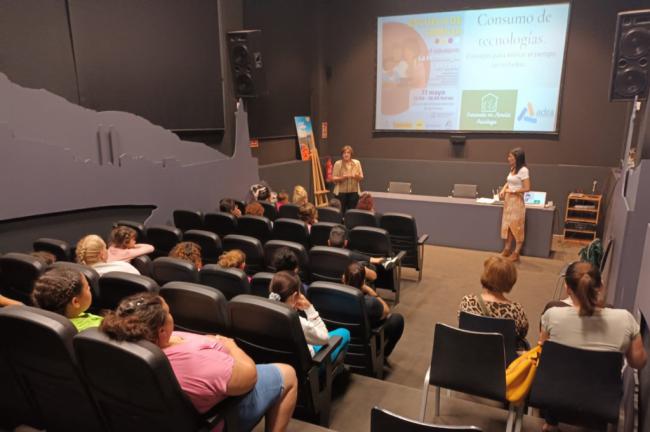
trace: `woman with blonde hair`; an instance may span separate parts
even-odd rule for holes
[[[516,334],[521,342],[519,348],[525,348],[524,342],[529,328],[529,323],[522,306],[517,302],[513,302],[504,295],[510,292],[517,280],[517,271],[515,266],[512,262],[501,256],[492,256],[485,260],[483,272],[480,281],[483,288],[481,294],[470,294],[463,297],[459,307],[459,314],[461,311],[473,314],[491,317],[511,319],[515,321]]]
[[[108,256],[108,252],[106,244],[100,236],[92,234],[86,236],[79,240],[76,246],[76,259],[77,263],[89,266],[96,270],[100,276],[109,272],[118,271],[134,274],[140,274],[137,269],[127,262],[123,261],[119,261],[107,262]]]
[[[294,188],[292,199],[292,203],[296,205],[301,206],[308,202],[308,195],[306,189],[302,186],[297,184]]]
[[[364,177],[361,163],[357,160],[352,158],[353,154],[353,150],[351,146],[346,145],[341,150],[341,159],[335,162],[333,167],[332,178],[335,185],[333,192],[336,197],[341,201],[343,214],[350,209],[355,209],[359,199],[359,195],[361,191],[360,184]]]

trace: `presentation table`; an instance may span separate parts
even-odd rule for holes
[[[500,236],[500,231],[503,207],[502,203],[482,204],[473,199],[378,192],[370,192],[374,199],[375,208],[381,213],[396,212],[409,214],[415,217],[419,234],[430,234],[427,244],[498,252],[503,249],[503,241]],[[526,207],[526,216],[525,240],[522,254],[526,256],[549,257],[551,251],[555,206],[547,207]]]

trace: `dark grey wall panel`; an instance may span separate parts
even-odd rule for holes
[[[465,161],[439,161],[361,158],[365,178],[362,186],[362,190],[375,191],[385,191],[390,181],[411,182],[413,194],[440,196],[449,196],[455,183],[477,184],[480,196],[490,197],[494,188],[504,185],[508,169],[506,163],[473,162]],[[529,164],[532,190],[547,191],[547,200],[554,202],[557,207],[558,222],[554,225],[557,233],[561,233],[568,193],[575,191],[591,192],[593,180],[598,181],[597,192],[604,193],[605,206],[611,186],[611,167],[601,167],[534,164]]]
[[[611,58],[617,11],[647,6],[642,0],[573,0],[572,5],[561,106],[560,133],[556,138],[525,135],[486,135],[468,139],[462,159],[477,162],[500,162],[511,147],[524,146],[530,163],[602,166],[616,166],[621,155],[629,103],[609,103],[608,98]],[[447,136],[428,134],[406,134],[380,135],[372,133],[375,91],[376,33],[376,18],[382,16],[448,10],[529,4],[540,4],[539,0],[493,2],[489,0],[458,1],[428,0],[395,1],[389,0],[358,1],[333,0],[327,2],[326,14],[320,18],[326,23],[324,36],[325,56],[323,67],[332,72],[326,88],[330,132],[329,147],[322,150],[321,154],[336,154],[342,145],[351,144],[360,157],[400,159],[451,160],[456,158]]]
[[[6,74],[15,82],[27,87],[44,88],[75,103],[79,103],[76,75],[65,0],[0,0],[0,71]]]
[[[81,105],[98,110],[116,110],[136,113],[168,129],[212,129],[224,127],[223,98],[221,80],[218,5],[217,0],[141,0],[137,1],[69,0],[71,28],[78,71]]]
[[[293,116],[311,115],[310,109],[311,87],[310,81],[313,65],[312,58],[316,49],[314,36],[315,2],[299,0],[244,0],[245,29],[262,29],[262,50],[268,95],[250,100],[250,114],[251,136],[260,137],[296,135]]]
[[[73,245],[82,237],[90,233],[96,233],[107,239],[113,223],[119,220],[130,220],[142,223],[151,215],[152,207],[133,207],[116,207],[85,210],[24,218],[8,221],[0,222],[0,253],[15,252],[26,252],[32,250],[32,244],[35,239],[42,237],[48,237],[64,240]]]

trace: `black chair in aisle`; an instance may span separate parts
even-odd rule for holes
[[[481,429],[474,426],[459,426],[439,425],[421,422],[402,416],[396,414],[392,412],[378,407],[374,407],[371,412],[371,421],[370,432],[391,432],[395,431],[406,432],[481,432]]]
[[[351,209],[346,212],[344,216],[344,221],[348,231],[357,226],[362,226],[377,227],[378,225],[377,216],[373,212],[365,210]]]
[[[503,337],[500,333],[483,333],[464,330],[452,327],[441,323],[436,323],[434,333],[434,340],[430,367],[427,371],[424,380],[420,410],[420,421],[425,421],[427,403],[429,390],[429,386],[434,386],[434,417],[440,417],[440,389],[444,388],[497,401],[508,405],[508,413],[506,427],[506,432],[511,432],[520,425],[519,419],[523,413],[523,406],[516,407],[506,401],[506,389],[505,374],[506,362]]]
[[[512,319],[499,318],[476,315],[461,311],[459,315],[459,328],[465,330],[487,333],[498,333],[502,335],[504,339],[504,344],[506,359],[506,364],[509,364],[518,357],[517,349],[518,341],[516,332],[515,321]],[[527,341],[521,341],[526,344],[526,349],[531,349]]]
[[[194,333],[229,335],[229,326],[227,308],[227,299],[218,289],[203,285],[185,282],[169,282],[160,288],[160,296],[164,298],[170,308],[170,312],[174,318],[175,329]]]
[[[623,355],[618,352],[610,352],[586,350],[572,347],[546,340],[543,347],[542,359],[538,366],[528,399],[530,406],[550,411],[559,421],[598,430],[617,430],[623,392],[623,384],[621,372],[623,364]]]
[[[380,227],[388,231],[391,239],[391,243],[395,253],[403,250],[407,253],[401,261],[402,267],[413,268],[418,272],[418,281],[422,279],[422,274],[424,254],[424,245],[430,236],[426,233],[418,237],[417,225],[414,217],[410,215],[399,213],[385,213],[381,218],[380,223]]]

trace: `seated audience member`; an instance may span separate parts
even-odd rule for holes
[[[500,256],[492,256],[485,260],[483,272],[480,279],[483,289],[480,294],[470,294],[463,297],[459,307],[459,311],[491,317],[513,319],[515,323],[516,334],[520,342],[517,348],[525,349],[524,341],[528,332],[529,326],[528,320],[521,304],[510,300],[504,295],[511,291],[517,279],[517,270],[513,262]]]
[[[330,231],[328,242],[328,246],[339,248],[347,248],[348,241],[347,238],[347,231],[345,227],[341,225],[336,225]],[[373,257],[354,251],[350,251],[353,260],[366,264],[378,265],[384,263],[387,258],[377,257]],[[376,271],[366,265],[366,269],[365,273],[367,280],[372,281],[376,280],[377,276]]]
[[[262,181],[259,183],[251,186],[249,192],[249,197],[248,201],[267,201],[273,203],[275,203],[277,199],[277,194],[271,190],[271,188],[266,181]]]
[[[282,190],[284,191],[279,192],[277,196],[276,208],[279,210],[283,205],[289,202],[289,197],[286,191]]]
[[[0,307],[13,306],[22,305],[23,303],[19,301],[12,299],[2,295],[0,295]]]
[[[262,416],[266,415],[267,430],[285,431],[295,407],[297,394],[297,382],[294,369],[286,364],[255,365],[252,359],[238,347],[232,339],[216,335],[200,335],[174,331],[174,321],[163,298],[153,293],[139,293],[126,298],[120,303],[115,312],[109,312],[99,328],[114,340],[134,342],[146,340],[159,346],[167,357],[182,389],[199,412],[204,413],[228,396],[245,395],[239,405],[240,429],[246,431],[251,430]]]
[[[92,302],[92,294],[86,278],[80,272],[65,268],[53,268],[45,272],[36,280],[31,297],[34,305],[42,309],[57,313],[68,318],[79,332],[90,328],[99,326],[103,318],[86,312]]]
[[[247,205],[245,209],[245,213],[246,215],[259,216],[264,216],[264,210],[263,206],[256,201],[253,201]]]
[[[342,209],[342,205],[340,200],[336,198],[333,198],[329,200],[328,205],[330,207],[336,208],[340,210]]]
[[[569,307],[554,307],[547,310],[542,317],[542,328],[540,336],[540,344],[547,340],[578,348],[599,351],[610,351],[624,353],[629,366],[639,370],[646,364],[647,358],[640,332],[640,327],[631,313],[623,309],[603,308],[599,300],[599,290],[601,286],[601,276],[599,270],[589,262],[574,262],[566,270],[565,283],[573,305]],[[548,412],[543,430],[548,431],[556,431],[558,422],[552,412]]]
[[[350,332],[346,329],[340,328],[329,332],[326,326],[313,306],[301,292],[301,282],[299,277],[292,271],[280,271],[274,275],[269,288],[270,292],[269,297],[271,300],[280,301],[295,310],[304,312],[306,318],[300,316],[300,323],[307,343],[312,356],[321,349],[323,345],[327,344],[331,336],[341,336],[342,342],[331,352],[331,359],[333,363],[342,351],[346,352],[350,339]]]
[[[108,252],[106,245],[103,239],[97,235],[92,234],[86,236],[79,240],[76,247],[76,261],[80,264],[87,265],[93,267],[100,276],[109,272],[116,271],[120,271],[135,274],[140,274],[137,269],[127,262],[123,261],[119,261],[107,262]]]
[[[360,289],[364,295],[365,306],[371,327],[376,327],[384,322],[384,331],[386,342],[384,354],[386,359],[390,355],[401,337],[404,330],[404,319],[402,315],[398,313],[391,313],[388,304],[371,288],[365,284],[366,276],[366,268],[358,262],[353,262],[346,268],[342,278],[342,283]]]
[[[306,203],[308,202],[308,196],[307,192],[304,187],[300,186],[301,185],[296,185],[293,192],[292,203],[296,205],[301,206]]]
[[[37,259],[46,267],[48,267],[53,264],[57,260],[55,255],[49,252],[45,251],[35,251],[30,253],[31,256]]]
[[[285,271],[289,271],[294,273],[298,275],[300,270],[299,265],[299,260],[294,251],[287,247],[281,247],[276,250],[272,260],[272,265],[275,269],[276,272]],[[302,285],[303,291],[305,294],[308,290],[308,286],[303,282]]]
[[[108,257],[107,262],[120,261],[130,262],[134,258],[152,253],[154,250],[154,246],[149,244],[136,244],[137,235],[136,231],[130,227],[122,226],[118,226],[111,231],[110,238],[110,245],[108,248]]]
[[[221,254],[218,260],[218,265],[224,268],[237,268],[245,271],[246,263],[246,254],[242,251],[238,249],[234,249],[229,251],[228,251]]]
[[[356,209],[368,211],[372,212],[376,217],[378,224],[382,215],[375,210],[374,205],[374,201],[372,195],[368,192],[364,192],[359,198]]]
[[[201,270],[202,266],[203,266],[201,254],[201,247],[197,244],[193,242],[180,242],[171,250],[168,256],[172,258],[175,258],[190,262],[192,263],[197,270]]]
[[[301,220],[307,223],[310,232],[312,225],[318,222],[318,212],[315,206],[308,202],[300,206],[298,213]]]
[[[220,200],[219,207],[220,212],[229,213],[236,217],[241,217],[241,212],[234,199],[230,198],[225,198]]]

